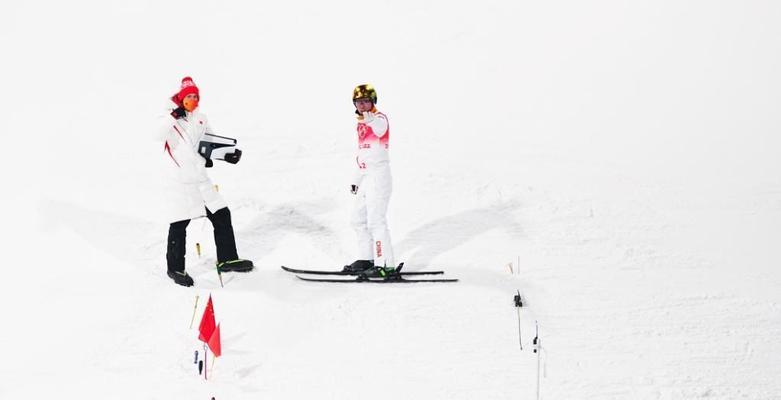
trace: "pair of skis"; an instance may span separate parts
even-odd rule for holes
[[[286,271],[296,274],[297,278],[306,281],[317,282],[354,283],[402,283],[449,282],[457,282],[459,279],[409,279],[410,276],[435,275],[439,275],[444,274],[444,271],[418,271],[402,272],[403,262],[397,269],[398,273],[390,278],[368,278],[356,273],[343,271],[336,271],[296,269],[283,266],[281,268]],[[309,278],[297,274],[310,275],[350,276],[355,277],[351,279],[319,278]]]

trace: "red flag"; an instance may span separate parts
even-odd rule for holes
[[[215,321],[213,305],[211,295],[210,296],[206,307],[199,327],[199,339],[205,343],[207,343],[211,337],[215,329]]]
[[[220,326],[218,325],[208,342],[208,345],[215,357],[219,357],[221,354],[221,345],[220,330]]]

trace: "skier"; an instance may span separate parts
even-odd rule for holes
[[[196,110],[200,98],[198,89],[191,77],[184,77],[182,81],[180,90],[170,98],[177,106],[164,116],[165,122],[160,132],[160,137],[164,142],[164,157],[168,159],[169,185],[168,191],[172,222],[169,228],[167,244],[167,275],[176,283],[183,286],[193,286],[193,280],[185,271],[186,229],[191,219],[206,216],[213,225],[215,242],[217,253],[217,268],[219,272],[247,272],[253,270],[253,262],[238,258],[230,212],[225,201],[211,181],[206,172],[207,166],[212,166],[212,160],[207,160],[198,153],[199,144],[206,134],[211,134],[211,128],[205,115]],[[238,162],[241,154],[237,149],[233,154],[226,156],[225,160],[232,163]]]
[[[377,95],[375,89],[369,84],[356,86],[353,92],[353,102],[357,116],[358,149],[356,159],[356,167],[351,185],[351,191],[356,197],[351,217],[351,222],[357,234],[358,260],[344,267],[345,272],[355,273],[368,277],[393,277],[396,271],[392,245],[386,218],[389,200],[392,189],[392,182],[389,163],[389,126],[387,116],[376,109]]]

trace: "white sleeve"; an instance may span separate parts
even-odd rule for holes
[[[162,114],[157,117],[157,129],[154,138],[157,141],[166,141],[170,143],[175,141],[175,133],[173,130],[173,125],[174,119],[170,115],[166,114]]]
[[[374,133],[378,138],[383,137],[386,133],[388,129],[388,122],[386,116],[382,114],[375,114],[375,118],[369,123],[367,123],[371,128]]]

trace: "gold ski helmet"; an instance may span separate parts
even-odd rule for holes
[[[377,95],[375,90],[372,85],[368,84],[363,84],[358,86],[353,90],[353,94],[352,98],[354,104],[357,99],[370,99],[374,105],[377,103]]]

